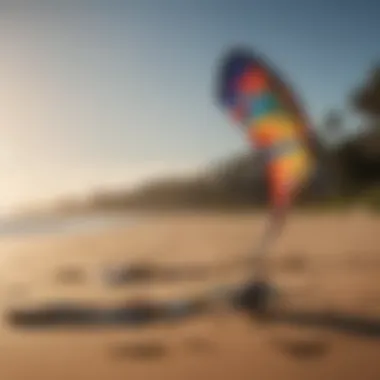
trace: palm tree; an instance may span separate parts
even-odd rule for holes
[[[352,98],[352,102],[355,108],[361,113],[365,115],[375,119],[379,122],[380,118],[380,63],[373,68],[373,69],[368,76],[366,82],[359,88],[355,90]],[[377,127],[380,127],[380,123],[377,123]]]

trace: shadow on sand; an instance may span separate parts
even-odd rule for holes
[[[127,328],[160,322],[173,322],[208,313],[213,305],[198,304],[195,303],[182,312],[175,310],[177,314],[173,315],[173,307],[167,310],[168,316],[164,313],[153,313],[150,308],[136,307],[131,310],[122,307],[102,312],[97,309],[66,305],[37,310],[9,310],[6,316],[6,321],[13,327],[25,329],[31,328],[38,329],[61,327],[85,326],[100,327],[107,325],[112,326],[119,325]],[[356,315],[335,313],[299,311],[295,310],[258,313],[245,305],[235,303],[235,307],[242,313],[247,313],[256,320],[267,323],[288,324],[304,327],[317,327],[354,335],[359,335],[374,338],[380,338],[380,319],[374,318],[366,318]]]
[[[250,311],[250,316],[267,324],[284,324],[302,327],[319,328],[350,335],[363,336],[376,339],[380,339],[380,319],[376,318],[366,318],[356,315],[336,313],[330,313],[314,311],[312,312],[291,310],[293,311],[280,311],[258,316],[254,313]]]
[[[302,360],[319,359],[324,357],[330,352],[331,348],[331,343],[327,340],[315,339],[317,338],[309,339],[286,339],[276,339],[273,343],[276,349],[278,349],[283,355],[290,356],[298,360]]]
[[[111,347],[109,352],[112,357],[117,360],[122,360],[126,358],[137,360],[154,360],[161,359],[169,354],[169,351],[167,346],[160,342],[155,342],[151,341],[149,342],[145,342],[129,343],[119,344],[115,346]]]
[[[120,343],[110,347],[108,351],[111,357],[116,360],[132,359],[133,360],[158,360],[170,355],[172,352],[169,348],[169,346],[163,342],[159,341],[146,341],[142,342],[130,342]],[[212,342],[205,338],[196,337],[192,337],[182,342],[187,353],[204,355],[204,354],[212,352],[214,348]]]

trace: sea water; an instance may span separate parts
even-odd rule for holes
[[[120,225],[132,224],[137,221],[137,216],[128,215],[93,213],[92,214],[74,215],[65,216],[59,215],[54,215],[15,217],[4,217],[0,218],[0,239],[12,236],[23,237],[21,236],[35,235],[58,234],[68,234],[72,233],[92,231]]]

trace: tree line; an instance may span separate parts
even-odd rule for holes
[[[353,202],[364,201],[380,209],[380,65],[376,65],[369,73],[365,82],[349,94],[350,111],[359,116],[363,124],[357,127],[360,131],[353,134],[346,126],[344,115],[336,110],[329,111],[319,129],[325,140],[338,140],[333,144],[325,144],[322,137],[317,141],[319,169],[311,184],[300,196],[298,202],[299,206],[349,204]],[[187,179],[165,178],[147,183],[133,191],[99,192],[90,196],[82,207],[93,209],[190,208],[222,207],[227,208],[265,207],[268,199],[268,189],[261,157],[253,152],[245,152],[238,155],[230,157],[197,175]],[[61,204],[61,209],[70,209],[70,203]]]

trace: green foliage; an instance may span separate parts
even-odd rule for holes
[[[380,118],[380,65],[376,65],[373,69],[367,79],[367,82],[360,88],[355,91],[352,97],[353,103],[355,108],[360,112],[370,116]]]

